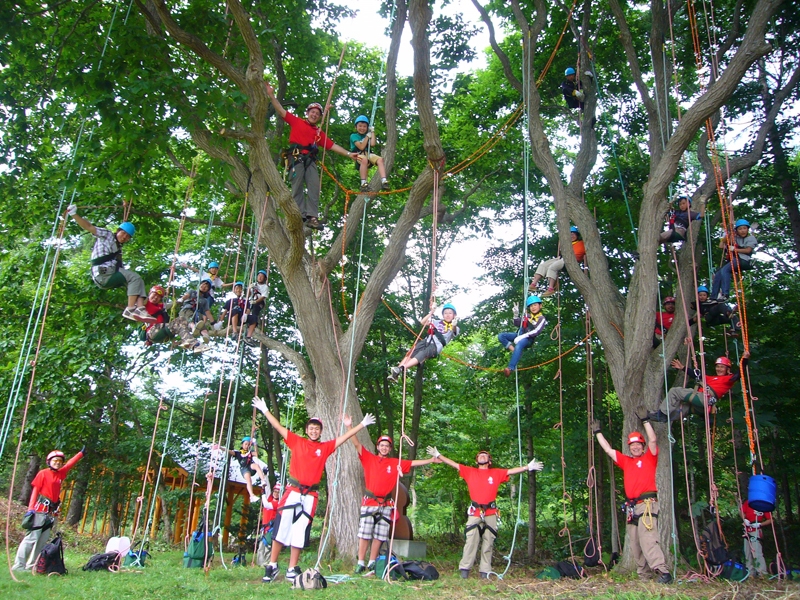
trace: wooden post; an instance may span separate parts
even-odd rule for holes
[[[85,505],[82,518],[80,529],[80,534],[84,533],[85,525],[88,514],[89,507],[90,503],[90,498],[85,499]],[[89,495],[84,495],[87,496]]]
[[[152,524],[151,522],[150,538],[154,539],[156,535],[158,529],[158,525],[161,514],[162,508],[161,498],[156,494],[155,498],[156,504]]]
[[[95,531],[96,521],[100,498],[100,493],[98,493],[95,503],[93,511],[91,529],[90,533],[94,535]]]
[[[129,511],[131,497],[133,496],[133,492],[130,492],[126,500],[123,512],[122,511],[120,522],[121,520],[120,527],[120,536],[124,535],[124,530],[127,523],[128,509]]]
[[[74,478],[70,483],[67,489],[62,490],[61,508],[62,514],[67,515],[69,508],[69,504],[70,504],[75,483]]]
[[[223,532],[223,537],[222,541],[223,547],[227,547],[229,540],[229,530],[232,517],[233,502],[234,498],[234,493],[230,491],[226,493],[227,499],[227,506],[226,506],[224,523]]]

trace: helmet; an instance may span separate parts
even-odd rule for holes
[[[565,76],[574,75],[576,74],[575,68],[569,67],[565,70]]]
[[[675,297],[669,296],[665,298],[664,297],[663,304],[667,304],[670,303],[674,304],[677,302],[676,301]]]
[[[451,303],[447,302],[449,303],[444,304],[442,308],[442,311],[449,309],[453,311],[453,312],[457,314],[457,312],[455,306]]]
[[[537,303],[541,304],[542,302],[541,298],[537,295],[532,295],[527,298],[526,303],[526,307],[528,307],[532,304]]]
[[[257,272],[257,276],[259,274],[263,274],[266,278],[268,275],[267,271],[262,269]]]
[[[570,227],[570,232],[573,233],[579,233],[579,231],[578,227],[573,225],[573,226]]]
[[[708,287],[704,285],[700,285],[697,289],[697,293],[705,292],[706,294],[710,293],[710,292]]]
[[[241,441],[242,443],[249,442],[251,441],[251,437],[249,436],[244,436]]]
[[[369,120],[367,116],[363,115],[359,115],[355,120],[354,124],[356,125],[362,122],[368,124],[369,124]]]
[[[273,491],[276,490],[280,491],[282,490],[282,486],[280,482],[276,482],[273,487]]]
[[[628,444],[629,446],[634,443],[640,443],[644,445],[645,441],[643,435],[636,431],[634,431],[629,434],[628,439]]]
[[[309,428],[308,427],[310,424],[315,423],[319,425],[322,430],[323,426],[323,423],[320,417],[310,417],[306,423],[305,428]]]
[[[731,362],[727,357],[723,356],[720,357],[715,360],[715,365],[721,364],[727,366],[729,369],[731,366]]]
[[[391,446],[393,446],[393,442],[392,438],[386,435],[379,437],[377,441],[376,442],[376,446],[382,442],[384,441],[388,442]]]
[[[735,227],[737,228],[741,226],[745,226],[750,227],[750,222],[745,219],[738,219],[735,223]]]
[[[321,115],[324,111],[322,105],[316,102],[312,102],[314,103],[309,104],[306,109],[306,115],[310,110],[314,109],[318,109]]]
[[[203,283],[207,283],[211,289],[213,287],[213,283],[211,279],[207,278],[203,278],[200,283],[203,284]]]
[[[65,459],[65,455],[63,451],[57,450],[53,450],[47,455],[46,459],[46,463],[49,465],[50,461],[55,458],[61,458],[62,460]]]
[[[236,281],[234,284],[234,289],[238,286],[243,287],[243,282],[241,281]]]
[[[492,458],[490,452],[489,452],[485,450],[482,450],[477,453],[475,459],[477,464],[477,461],[478,457],[482,454],[486,454],[489,458],[489,464],[493,463],[492,462]]]
[[[216,261],[210,261],[207,268],[211,269],[212,268],[219,268],[220,266],[218,262]]]
[[[135,233],[135,226],[131,223],[126,221],[119,225],[119,229],[127,233],[131,237],[133,237]]]
[[[150,288],[150,293],[156,293],[160,296],[163,297],[166,295],[166,291],[164,287],[160,285],[155,285]]]

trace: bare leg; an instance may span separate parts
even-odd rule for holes
[[[368,175],[369,163],[368,158],[362,156],[364,155],[360,155],[359,165],[359,169],[361,180],[367,180]]]
[[[283,548],[283,544],[273,539],[270,559],[270,563],[277,564],[280,553]]]
[[[370,540],[366,539],[359,538],[358,559],[359,561],[363,561],[365,557],[370,544]]]
[[[387,178],[386,177],[386,171],[384,162],[381,156],[377,160],[377,164],[379,172],[379,174],[382,180]]]
[[[529,290],[535,290],[539,283],[543,276],[537,273],[536,273],[533,278],[529,286]]]
[[[289,569],[294,568],[299,562],[300,557],[302,549],[300,548],[291,547],[290,552]]]
[[[403,359],[399,365],[401,368],[407,369],[419,365],[419,360],[413,357]]]
[[[372,541],[370,556],[370,562],[374,562],[377,559],[382,543],[380,540],[374,539]]]

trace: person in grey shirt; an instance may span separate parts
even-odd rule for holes
[[[744,219],[740,219],[735,222],[735,229],[734,244],[728,246],[728,240],[723,238],[720,242],[720,248],[726,248],[726,259],[730,258],[729,251],[733,256],[733,261],[727,260],[715,274],[712,287],[711,299],[726,302],[729,296],[733,269],[735,267],[744,271],[752,268],[752,254],[757,244],[756,238],[750,234],[750,223]]]

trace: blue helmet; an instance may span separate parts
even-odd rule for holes
[[[750,222],[745,219],[738,219],[735,223],[735,227],[737,228],[741,226],[745,226],[750,227]]]
[[[453,311],[456,315],[457,313],[456,309],[453,304],[448,302],[442,306],[442,311],[449,309]]]
[[[208,278],[205,278],[201,280],[200,284],[207,283],[209,286],[209,288],[213,288],[213,284],[212,280]]]
[[[565,71],[565,76],[574,75],[576,74],[576,70],[574,68],[570,67],[568,67]]]
[[[709,293],[710,293],[709,289],[708,287],[704,285],[700,285],[699,287],[698,285],[697,292],[698,294],[702,292]]]
[[[244,436],[241,441],[242,443],[249,442],[251,441],[251,437],[249,436]]]
[[[263,274],[266,278],[268,275],[266,271],[262,269],[257,272],[257,276],[259,274]]]
[[[573,233],[579,233],[579,231],[578,227],[573,225],[573,226],[570,227],[570,232]]]
[[[541,299],[538,295],[532,295],[527,298],[526,303],[526,307],[528,307],[533,304],[536,303],[542,304],[542,300]]]
[[[355,120],[354,124],[356,125],[362,122],[367,124],[368,125],[369,125],[369,121],[368,117],[364,115],[359,115]]]
[[[218,262],[216,261],[210,261],[207,268],[211,269],[212,268],[219,268],[220,266]]]
[[[119,225],[119,229],[125,232],[132,238],[135,233],[135,226],[130,222],[125,221]]]
[[[243,287],[244,285],[242,281],[236,281],[234,284],[234,289],[237,287]]]

